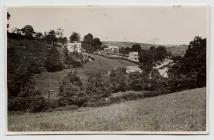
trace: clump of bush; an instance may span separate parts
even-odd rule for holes
[[[95,74],[91,74],[93,75],[89,76],[86,87],[86,90],[85,91],[88,97],[88,101],[86,102],[95,102],[103,98],[105,98],[111,95],[111,91],[112,93],[109,82],[107,77],[103,76],[101,73],[97,73]]]
[[[76,71],[70,71],[67,76],[65,76],[63,80],[60,84],[59,92],[58,96],[59,98],[58,102],[59,106],[63,106],[74,105],[82,106],[87,100],[87,96],[85,96],[83,89],[83,85]]]
[[[126,68],[120,67],[116,69],[115,69],[112,71],[111,72],[109,76],[110,82],[110,87],[113,93],[121,91],[125,91],[128,90],[128,75],[126,73]]]
[[[36,112],[40,112],[44,111],[48,109],[48,103],[46,99],[42,96],[41,95],[39,91],[32,91],[36,93],[28,93],[31,95],[25,96],[9,97],[8,102],[8,110],[11,111],[21,111]]]
[[[56,47],[55,46],[51,46],[53,47],[48,48],[47,57],[45,64],[46,70],[49,72],[54,72],[59,71],[63,69],[63,65],[60,60],[60,56],[58,51]]]

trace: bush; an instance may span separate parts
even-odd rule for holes
[[[47,59],[45,65],[46,68],[48,72],[54,72],[59,71],[63,69],[63,64],[61,63],[59,53],[56,47],[54,46],[52,46],[47,53]]]
[[[59,107],[59,104],[58,99],[51,99],[53,100],[48,100],[47,103],[48,103],[47,106],[47,111],[51,111],[54,110],[54,109]]]
[[[118,68],[112,71],[111,70],[110,77],[110,83],[111,89],[113,93],[116,92],[122,91],[123,92],[127,90],[128,90],[128,77],[126,73],[126,68],[121,68],[123,67],[119,68]]]
[[[148,84],[146,83],[145,83],[146,77],[144,77],[141,73],[135,72],[134,73],[130,73],[129,76],[129,80],[128,78],[129,84],[128,82],[129,86],[129,90],[137,91],[141,91],[144,90],[145,84]]]
[[[30,112],[40,112],[44,111],[48,109],[48,103],[45,98],[40,95],[37,95],[32,97],[28,100],[30,100],[28,108],[29,113]]]
[[[60,85],[59,91],[60,93],[58,95],[59,99],[58,102],[59,106],[76,105],[81,106],[87,101],[86,97],[87,98],[84,94],[83,87],[82,83],[76,71],[70,71],[67,76],[66,75]]]
[[[102,75],[100,74],[102,73],[95,73],[97,74],[93,74],[89,76],[86,87],[86,93],[85,93],[87,96],[88,102],[95,102],[103,98],[109,97],[111,94],[111,90],[109,82],[107,77],[106,77]]]
[[[48,104],[45,98],[40,95],[35,95],[33,96],[25,97],[21,97],[9,98],[8,101],[8,110],[11,111],[22,111],[35,112],[39,112],[44,111],[48,109]]]
[[[84,97],[77,96],[73,96],[69,98],[67,98],[63,97],[58,100],[58,105],[61,106],[75,105],[80,106],[78,107],[84,106],[84,105],[87,101],[86,97],[82,96]]]
[[[28,106],[28,104],[26,98],[18,97],[14,97],[16,98],[9,98],[8,101],[8,110],[11,111],[26,111]]]

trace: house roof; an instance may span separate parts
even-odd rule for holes
[[[163,63],[159,65],[157,65],[153,68],[157,69],[161,69],[165,67],[168,67],[169,65],[169,64],[173,63],[173,60],[169,59],[165,59]]]

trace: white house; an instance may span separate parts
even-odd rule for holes
[[[109,46],[106,48],[104,48],[104,51],[112,53],[119,53],[119,46]]]
[[[169,65],[173,63],[173,60],[169,59],[165,59],[162,64],[158,65],[157,65],[154,67],[153,68],[158,70],[159,74],[163,77],[168,78],[168,75]]]
[[[130,52],[128,58],[129,59],[133,61],[139,62],[139,58],[138,60],[139,57],[138,52]]]
[[[69,52],[74,52],[81,53],[82,52],[81,43],[75,42],[73,43],[68,43],[67,46]]]

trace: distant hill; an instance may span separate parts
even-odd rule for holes
[[[152,46],[156,46],[155,47],[159,46],[159,44],[152,44],[146,43],[130,42],[114,41],[103,41],[103,45],[113,46],[126,47],[131,47],[132,45],[137,43],[140,44],[142,49],[148,49]],[[185,54],[185,52],[188,47],[186,44],[182,44],[184,45],[162,45],[166,47],[167,51],[171,52],[173,54],[171,55],[177,56],[181,55],[181,56]]]

